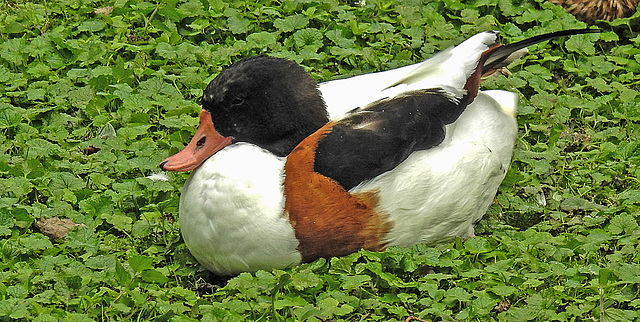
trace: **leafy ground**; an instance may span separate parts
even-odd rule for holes
[[[303,64],[319,80],[391,68],[419,61],[482,30],[498,29],[508,43],[541,33],[585,26],[560,9],[541,0],[478,0],[469,5],[453,1],[368,1],[364,4],[333,1],[276,1],[168,0],[157,2],[122,0],[10,0],[0,3],[0,231],[0,320],[71,321],[191,321],[300,320],[395,321],[413,316],[427,320],[600,320],[640,320],[640,209],[640,35],[640,15],[610,23],[598,22],[603,34],[572,37],[534,46],[530,55],[511,66],[512,76],[488,80],[483,87],[513,90],[521,94],[520,133],[511,170],[475,239],[434,247],[394,248],[382,253],[362,252],[345,257],[323,260],[284,271],[261,272],[225,279],[212,276],[198,267],[181,240],[177,219],[178,192],[187,175],[170,173],[168,182],[149,179],[162,159],[182,148],[197,124],[198,101],[204,87],[224,67],[241,57],[258,54],[286,57]],[[48,220],[65,219],[59,226],[74,228],[64,237],[55,239]]]

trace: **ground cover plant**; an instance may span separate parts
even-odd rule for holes
[[[244,56],[263,54],[289,58],[304,65],[320,81],[400,66],[419,61],[480,31],[498,29],[507,43],[545,32],[586,26],[559,8],[541,0],[459,1],[277,1],[167,0],[163,1],[103,0],[10,0],[0,3],[0,315],[0,320],[71,321],[378,321],[402,321],[411,317],[427,320],[491,321],[639,320],[640,298],[640,181],[640,15],[611,22],[597,22],[603,33],[560,39],[533,47],[530,55],[510,66],[511,76],[488,79],[482,87],[512,90],[521,95],[520,130],[512,167],[488,213],[472,239],[434,247],[393,248],[381,253],[363,252],[288,269],[244,274],[231,279],[212,276],[197,265],[182,242],[177,221],[179,190],[187,175],[170,173],[166,182],[156,165],[164,158],[182,148],[196,128],[201,91],[222,68]]]

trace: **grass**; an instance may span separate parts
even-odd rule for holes
[[[474,1],[471,5],[455,1],[368,1],[364,4],[333,1],[276,1],[168,0],[159,2],[74,0],[10,1],[0,4],[0,241],[0,320],[50,321],[281,321],[402,321],[412,316],[427,320],[497,321],[638,320],[640,303],[640,181],[640,16],[597,24],[604,33],[560,39],[532,47],[528,56],[509,67],[513,75],[488,80],[482,87],[512,90],[520,94],[519,133],[513,163],[495,201],[471,240],[433,247],[394,248],[381,253],[361,252],[349,256],[318,261],[286,270],[262,271],[229,279],[211,276],[195,262],[181,240],[177,221],[179,190],[187,175],[169,174],[169,181],[151,181],[159,162],[185,145],[197,125],[198,101],[206,84],[223,68],[241,57],[263,54],[289,58],[304,65],[318,81],[401,66],[422,60],[482,30],[497,29],[507,43],[545,32],[586,27],[561,9],[541,0]],[[69,219],[56,236],[46,218]]]

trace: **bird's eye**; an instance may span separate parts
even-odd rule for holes
[[[235,106],[243,104],[245,100],[241,97],[233,97],[231,101],[231,104]]]

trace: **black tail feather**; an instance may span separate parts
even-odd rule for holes
[[[535,44],[538,43],[560,37],[580,34],[593,33],[597,33],[602,32],[598,29],[572,29],[568,30],[564,30],[535,36],[512,44],[503,45],[488,58],[483,67],[483,75],[490,70],[502,67],[501,64],[512,54],[517,51]]]

